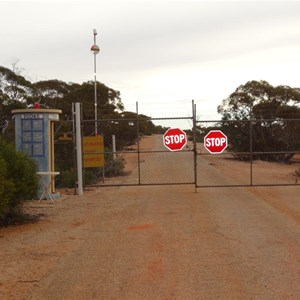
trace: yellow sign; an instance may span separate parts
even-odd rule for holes
[[[90,136],[88,137],[83,137],[83,164],[85,168],[92,167],[103,167],[104,165],[104,143],[103,136]]]

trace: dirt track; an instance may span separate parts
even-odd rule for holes
[[[54,205],[33,205],[29,210],[45,214],[44,220],[35,224],[0,230],[0,299],[300,299],[300,210],[299,187],[249,188],[221,188],[199,189],[196,194],[192,185],[184,186],[165,186],[104,188],[86,192],[83,197],[70,196],[64,200]]]

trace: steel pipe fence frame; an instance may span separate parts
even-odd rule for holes
[[[292,186],[299,185],[298,180],[297,182],[297,178],[294,183],[286,183],[282,182],[278,183],[254,183],[255,176],[253,173],[253,164],[258,160],[254,158],[259,155],[275,155],[292,154],[290,155],[300,154],[300,146],[299,146],[293,150],[266,151],[259,151],[255,150],[253,144],[254,140],[253,133],[254,129],[253,125],[261,124],[266,123],[279,123],[297,122],[299,130],[300,128],[300,119],[293,118],[287,119],[281,119],[278,118],[274,119],[269,119],[227,120],[195,120],[195,126],[202,127],[198,124],[213,124],[216,126],[204,126],[204,129],[215,128],[223,130],[221,124],[246,124],[248,127],[249,137],[248,141],[249,145],[249,151],[237,151],[227,152],[226,155],[234,155],[239,156],[244,155],[249,156],[249,183],[247,184],[200,184],[196,180],[196,188],[228,187],[240,187],[263,186]],[[210,157],[213,155],[209,153],[201,153],[197,152],[197,166],[199,165],[199,158],[204,157]],[[300,130],[298,133],[298,139],[300,143]],[[199,171],[197,167],[197,177],[199,175]],[[279,162],[273,161],[274,164]],[[220,154],[220,156],[224,156],[224,154]],[[264,161],[270,162],[268,159]],[[203,134],[202,137],[203,138],[205,134]]]
[[[123,122],[128,123],[132,122],[135,126],[135,138],[136,142],[134,151],[131,147],[134,145],[128,146],[120,150],[118,150],[114,154],[111,150],[107,151],[106,150],[101,154],[105,155],[116,154],[118,156],[126,154],[129,155],[136,155],[137,159],[136,168],[137,172],[136,176],[136,181],[133,183],[127,183],[123,182],[111,183],[111,181],[105,183],[98,184],[100,183],[89,185],[90,186],[124,186],[147,185],[166,185],[187,184],[191,184],[195,185],[195,180],[193,179],[186,182],[182,182],[182,180],[177,181],[172,179],[167,182],[160,183],[149,180],[143,180],[143,176],[141,168],[143,163],[143,156],[147,154],[152,155],[153,158],[155,154],[174,155],[180,155],[180,153],[190,153],[194,152],[194,149],[185,149],[177,153],[170,152],[168,149],[146,150],[141,148],[140,143],[140,138],[142,133],[140,129],[141,123],[147,121],[152,122],[156,121],[164,123],[172,122],[173,123],[193,121],[193,117],[181,117],[159,118],[146,118],[139,118],[125,119],[105,119],[97,120],[100,128],[103,127],[101,124],[110,124],[113,122],[119,124]],[[93,123],[93,120],[82,120],[83,128],[87,125],[85,124]],[[190,126],[190,130],[193,131],[193,126],[187,123],[186,126]],[[118,140],[118,136],[114,133],[116,140]],[[164,133],[160,132],[161,136]]]
[[[296,183],[275,182],[271,183],[257,182],[256,177],[257,172],[255,163],[259,160],[255,158],[263,155],[276,156],[300,154],[300,146],[294,149],[280,150],[273,149],[263,150],[257,148],[253,134],[257,128],[263,124],[267,124],[267,126],[274,124],[279,128],[281,124],[285,124],[294,122],[295,128],[300,127],[300,119],[293,118],[287,119],[264,119],[230,120],[199,120],[196,116],[196,104],[192,103],[192,117],[149,118],[141,117],[138,113],[138,106],[137,109],[136,118],[120,119],[100,119],[96,120],[101,132],[102,125],[106,123],[116,129],[122,122],[127,122],[127,125],[134,128],[134,136],[136,143],[135,147],[127,145],[122,149],[118,148],[116,152],[104,148],[103,155],[112,155],[116,154],[119,157],[124,154],[131,156],[136,156],[136,176],[135,181],[126,180],[126,176],[122,176],[119,182],[112,182],[109,177],[106,183],[88,184],[84,183],[85,187],[92,186],[125,186],[148,185],[164,185],[193,184],[195,187],[195,192],[199,188],[228,187],[274,186],[291,186],[300,185]],[[144,122],[148,122],[159,123],[163,125],[171,125],[178,124],[178,128],[184,123],[183,127],[190,132],[191,138],[190,143],[190,149],[184,149],[178,153],[191,154],[190,161],[185,167],[190,170],[192,175],[188,182],[184,182],[181,179],[177,180],[171,177],[175,175],[170,172],[166,173],[169,178],[168,182],[154,182],[143,180],[144,172],[143,160],[146,154],[148,160],[154,159],[162,155],[178,155],[177,152],[171,152],[166,149],[150,150],[141,148],[141,143],[140,138],[143,131],[142,126]],[[199,139],[204,137],[206,131],[210,128],[220,128],[225,124],[238,126],[234,129],[241,134],[247,132],[248,138],[247,145],[248,151],[228,151],[218,156],[203,152],[198,152]],[[224,160],[230,156],[249,157],[248,161],[244,162],[249,168],[247,175],[249,177],[246,184],[241,184],[237,182],[231,182],[223,184],[213,183],[201,183],[207,174],[203,173],[203,159],[211,159],[212,164],[217,157]],[[72,135],[72,121],[58,121],[57,128],[55,134],[55,145],[56,149],[63,148],[69,148],[64,150],[59,150],[59,155],[69,156],[67,157],[59,157],[60,170],[67,173],[71,169],[70,173],[75,172],[76,168],[75,157],[73,157],[73,165],[70,164],[73,148],[74,140],[59,140],[59,136],[63,137],[66,130],[61,124],[67,125],[66,128],[71,128],[68,132]],[[91,126],[94,131],[95,120],[81,120],[82,131]],[[63,162],[66,164],[66,170],[64,170]],[[121,140],[116,136],[117,143]],[[297,140],[298,133],[294,134]],[[240,161],[236,157],[234,161]],[[274,167],[274,171],[280,168]],[[199,129],[203,131],[199,134]],[[113,129],[108,131],[112,133]]]

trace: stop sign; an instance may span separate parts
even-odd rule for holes
[[[163,137],[163,140],[165,147],[172,151],[177,151],[181,150],[185,146],[187,142],[186,133],[180,129],[178,128],[169,128],[165,133]]]
[[[226,148],[228,146],[227,137],[222,131],[218,130],[211,130],[204,138],[204,147],[212,154],[219,154],[223,152]]]

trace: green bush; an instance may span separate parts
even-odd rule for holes
[[[0,156],[0,220],[4,217],[8,209],[10,199],[11,199],[14,192],[14,186],[12,181],[7,179],[7,165],[4,159]]]
[[[109,148],[105,148],[105,172],[104,170],[105,177],[123,176],[125,174],[124,170],[125,166],[125,162],[124,158],[118,156],[116,160],[113,160],[113,155]],[[57,177],[56,184],[56,188],[75,188],[77,175],[75,170],[72,168],[67,169],[60,171],[60,176]],[[102,180],[103,174],[103,168],[97,168],[84,168],[83,175],[84,176],[83,180],[84,186],[92,185],[97,183]]]
[[[123,157],[119,156],[117,156],[116,160],[114,160],[112,150],[109,148],[105,147],[105,158],[104,156],[105,162],[105,177],[108,177],[121,176],[125,175],[124,168],[125,170],[125,160]]]
[[[57,181],[56,182],[56,187],[59,188],[75,188],[76,184],[76,180],[77,176],[76,172],[72,167],[72,169],[61,171],[60,176],[59,176]],[[87,185],[95,184],[97,176],[96,174],[98,171],[98,167],[96,171],[92,170],[85,169],[84,172],[84,184]]]
[[[74,169],[68,169],[70,170],[65,170],[60,172],[60,176],[58,176],[58,178],[56,182],[56,187],[59,188],[74,188],[76,183],[76,173]]]
[[[111,158],[105,162],[105,176],[108,177],[121,176],[125,175],[124,169],[125,167],[125,162],[124,158],[120,157],[117,157],[115,161]]]
[[[99,168],[93,169],[87,169],[87,167],[84,171],[84,185],[91,185],[96,183],[97,181],[97,175],[99,172]]]
[[[0,216],[4,216],[9,210],[12,210],[18,206],[21,202],[35,198],[38,187],[38,179],[36,175],[36,165],[34,161],[30,159],[27,155],[21,152],[17,152],[14,147],[15,146],[5,143],[1,138],[0,143],[0,212]]]

